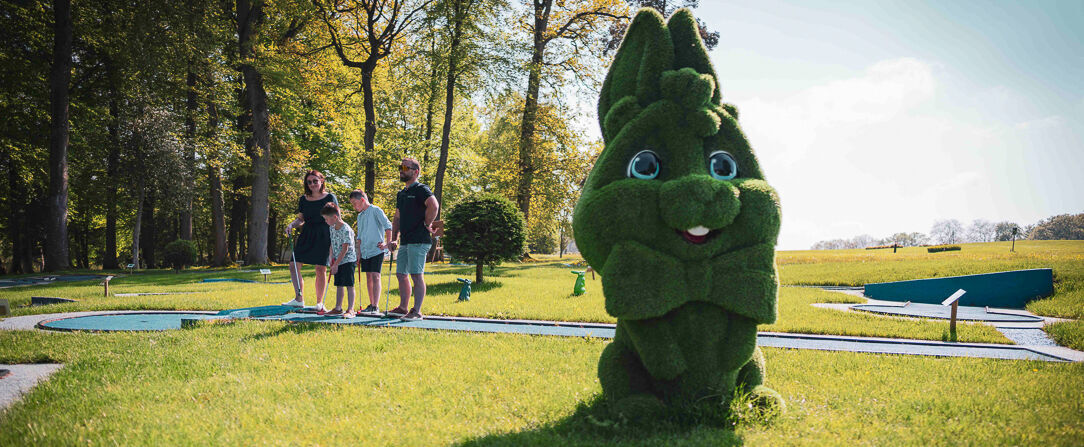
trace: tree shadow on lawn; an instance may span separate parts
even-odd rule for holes
[[[627,420],[613,421],[608,405],[597,395],[594,400],[587,403],[581,402],[573,414],[561,420],[529,430],[488,435],[467,440],[457,445],[465,447],[516,445],[542,445],[581,446],[614,445],[657,445],[661,446],[682,445],[711,445],[724,446],[743,445],[743,440],[731,428],[741,419],[741,415],[718,414],[713,417],[685,412],[677,412],[637,423],[631,423]]]
[[[341,325],[321,323],[317,321],[311,322],[287,323],[279,328],[256,334],[242,338],[242,341],[258,341],[277,336],[287,334],[291,334],[298,335],[319,330],[325,330],[332,329],[334,330],[341,329]],[[342,319],[338,317],[328,317],[328,319]]]
[[[433,284],[426,284],[426,291],[427,295],[458,295],[463,285],[457,281],[448,282]],[[471,283],[471,293],[485,292],[503,287],[503,283],[490,279],[480,283]],[[473,274],[471,279],[473,282]],[[394,290],[398,290],[396,287]]]

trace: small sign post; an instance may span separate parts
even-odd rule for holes
[[[103,296],[109,297],[109,281],[115,277],[111,275],[105,278],[101,284],[104,286],[104,289]]]
[[[1018,234],[1019,230],[1018,227],[1014,226],[1011,231],[1012,237],[1012,245],[1010,251],[1010,252],[1014,252],[1015,244],[1015,239]]]
[[[133,263],[128,263],[126,267],[129,271],[129,273],[133,273],[134,272],[135,264]]]
[[[264,275],[264,282],[267,282],[267,277],[272,273],[270,269],[260,269],[260,273]]]
[[[943,306],[951,305],[950,332],[951,337],[955,340],[956,336],[956,326],[958,303],[959,298],[963,296],[966,292],[964,289],[958,289],[955,293],[942,302]]]

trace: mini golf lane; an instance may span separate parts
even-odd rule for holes
[[[951,319],[951,307],[937,304],[907,303],[909,304],[859,304],[851,306],[852,309],[881,314],[924,318]],[[1012,313],[983,307],[965,306],[958,306],[957,319],[967,321],[979,321],[995,323],[1042,323],[1043,319],[1037,316],[1021,313]]]
[[[615,330],[613,324],[557,322],[526,320],[499,320],[453,317],[428,317],[424,320],[407,321],[391,318],[361,316],[351,319],[294,313],[280,313],[290,311],[282,306],[264,306],[255,308],[228,310],[217,313],[154,313],[105,314],[45,320],[37,324],[39,328],[65,331],[144,331],[178,329],[182,327],[183,321],[216,320],[235,318],[250,318],[260,320],[275,320],[299,323],[303,322],[405,328],[577,337],[612,338]],[[1053,361],[1073,361],[1074,359],[1056,355],[1024,346],[989,344],[961,343],[897,339],[759,332],[757,345],[790,349],[805,349],[890,354]]]

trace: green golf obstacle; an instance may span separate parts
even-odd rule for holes
[[[470,301],[471,287],[472,281],[468,279],[462,278],[457,278],[457,281],[463,284],[460,291],[459,296],[457,301],[463,302],[464,301]]]
[[[574,285],[573,295],[578,296],[582,295],[586,293],[586,282],[585,277],[586,271],[572,271],[571,273],[578,275]]]

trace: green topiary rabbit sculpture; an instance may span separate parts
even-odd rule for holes
[[[672,407],[691,407],[707,402],[725,407],[739,389],[751,393],[758,405],[783,409],[783,401],[777,392],[763,386],[765,361],[756,345],[757,325],[775,322],[778,284],[773,253],[780,225],[780,205],[775,191],[767,184],[756,159],[737,122],[737,109],[722,102],[718,83],[692,14],[686,9],[676,11],[667,23],[655,10],[643,9],[634,18],[605,80],[599,100],[599,118],[605,145],[585,184],[574,214],[574,232],[577,245],[590,265],[601,273],[606,310],[618,319],[615,337],[600,356],[598,372],[604,396],[622,415],[635,416]]]

